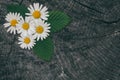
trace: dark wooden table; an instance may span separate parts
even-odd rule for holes
[[[71,15],[72,20],[71,24],[61,31],[52,35],[55,49],[54,50],[54,55],[51,61],[50,62],[46,62],[40,59],[31,51],[26,50],[22,50],[17,43],[17,36],[15,36],[6,32],[6,30],[3,26],[5,16],[7,13],[6,8],[6,4],[19,4],[17,3],[21,0],[0,0],[0,80],[120,80],[120,0],[23,0],[22,4],[28,5],[33,2],[39,2],[42,4],[46,5],[49,9],[50,10],[58,10],[63,11],[69,15],[70,17]]]

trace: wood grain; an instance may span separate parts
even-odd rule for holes
[[[0,0],[0,26],[1,24],[0,31],[0,80],[120,80],[120,1],[118,0],[25,0],[21,3],[21,1],[19,0]],[[55,49],[54,50],[54,55],[51,61],[50,62],[46,62],[40,59],[31,51],[26,50],[22,50],[17,43],[17,39],[18,35],[15,36],[6,32],[6,30],[3,26],[4,20],[4,18],[7,13],[6,8],[6,4],[12,4],[10,3],[16,4],[20,3],[21,4],[25,4],[27,6],[34,2],[39,2],[42,4],[46,5],[49,9],[50,10],[59,10],[64,12],[71,16],[72,20],[71,24],[69,25],[63,30],[59,32],[52,35]]]

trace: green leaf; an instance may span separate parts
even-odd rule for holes
[[[24,17],[25,17],[25,13],[28,12],[27,6],[26,8],[24,5],[20,5],[10,4],[12,5],[7,5],[7,8],[8,12],[15,12],[19,13]]]
[[[37,56],[46,61],[50,61],[50,59],[51,59],[54,52],[54,46],[52,40],[49,38],[46,39],[42,41],[37,41],[35,46],[33,47],[33,51]]]
[[[51,27],[51,32],[56,32],[63,29],[70,21],[71,20],[69,16],[62,12],[58,11],[53,11],[49,13],[48,23],[50,23]]]

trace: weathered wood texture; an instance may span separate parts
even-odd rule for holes
[[[5,28],[3,26],[4,21],[4,17],[7,13],[5,4],[9,4],[13,3],[17,5],[17,0],[0,0],[0,54],[0,80],[120,80],[120,0],[35,0],[23,0],[23,4],[27,6],[34,1],[39,2],[45,5],[50,9],[48,10],[60,10],[66,12],[70,17],[71,15],[72,20],[71,24],[68,26],[63,30],[53,35],[54,47],[55,47],[54,51],[54,55],[51,61],[47,62],[43,61],[36,56],[32,51],[24,50],[21,49],[17,43],[17,36],[15,37],[11,34],[7,33]],[[19,0],[18,0],[19,3],[21,1]]]

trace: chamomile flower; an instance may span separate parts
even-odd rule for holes
[[[37,40],[37,42],[40,38],[42,40],[49,36],[50,29],[49,31],[50,28],[49,25],[51,25],[41,20],[38,20],[35,25],[35,34],[33,35]]]
[[[24,19],[20,20],[20,21],[18,25],[18,33],[21,33],[23,35],[32,35],[33,34],[35,30],[34,24],[33,20],[32,22],[31,19],[27,17],[26,16],[24,21]]]
[[[29,49],[30,51],[31,47],[32,49],[35,44],[35,40],[33,36],[27,35],[28,36],[20,35],[22,36],[18,38],[19,42],[17,43],[21,45],[19,46],[23,49]]]
[[[31,4],[28,8],[28,9],[30,12],[31,13],[26,13],[27,16],[31,17],[31,18],[36,20],[37,19],[47,20],[48,18],[46,17],[50,16],[48,14],[47,8],[42,5],[41,5],[38,3],[34,3],[33,6]]]
[[[6,27],[8,27],[7,33],[8,32],[15,34],[16,34],[17,29],[17,25],[19,21],[20,19],[21,21],[21,17],[19,13],[11,13],[11,12],[7,14],[5,19],[7,22],[3,25]]]

